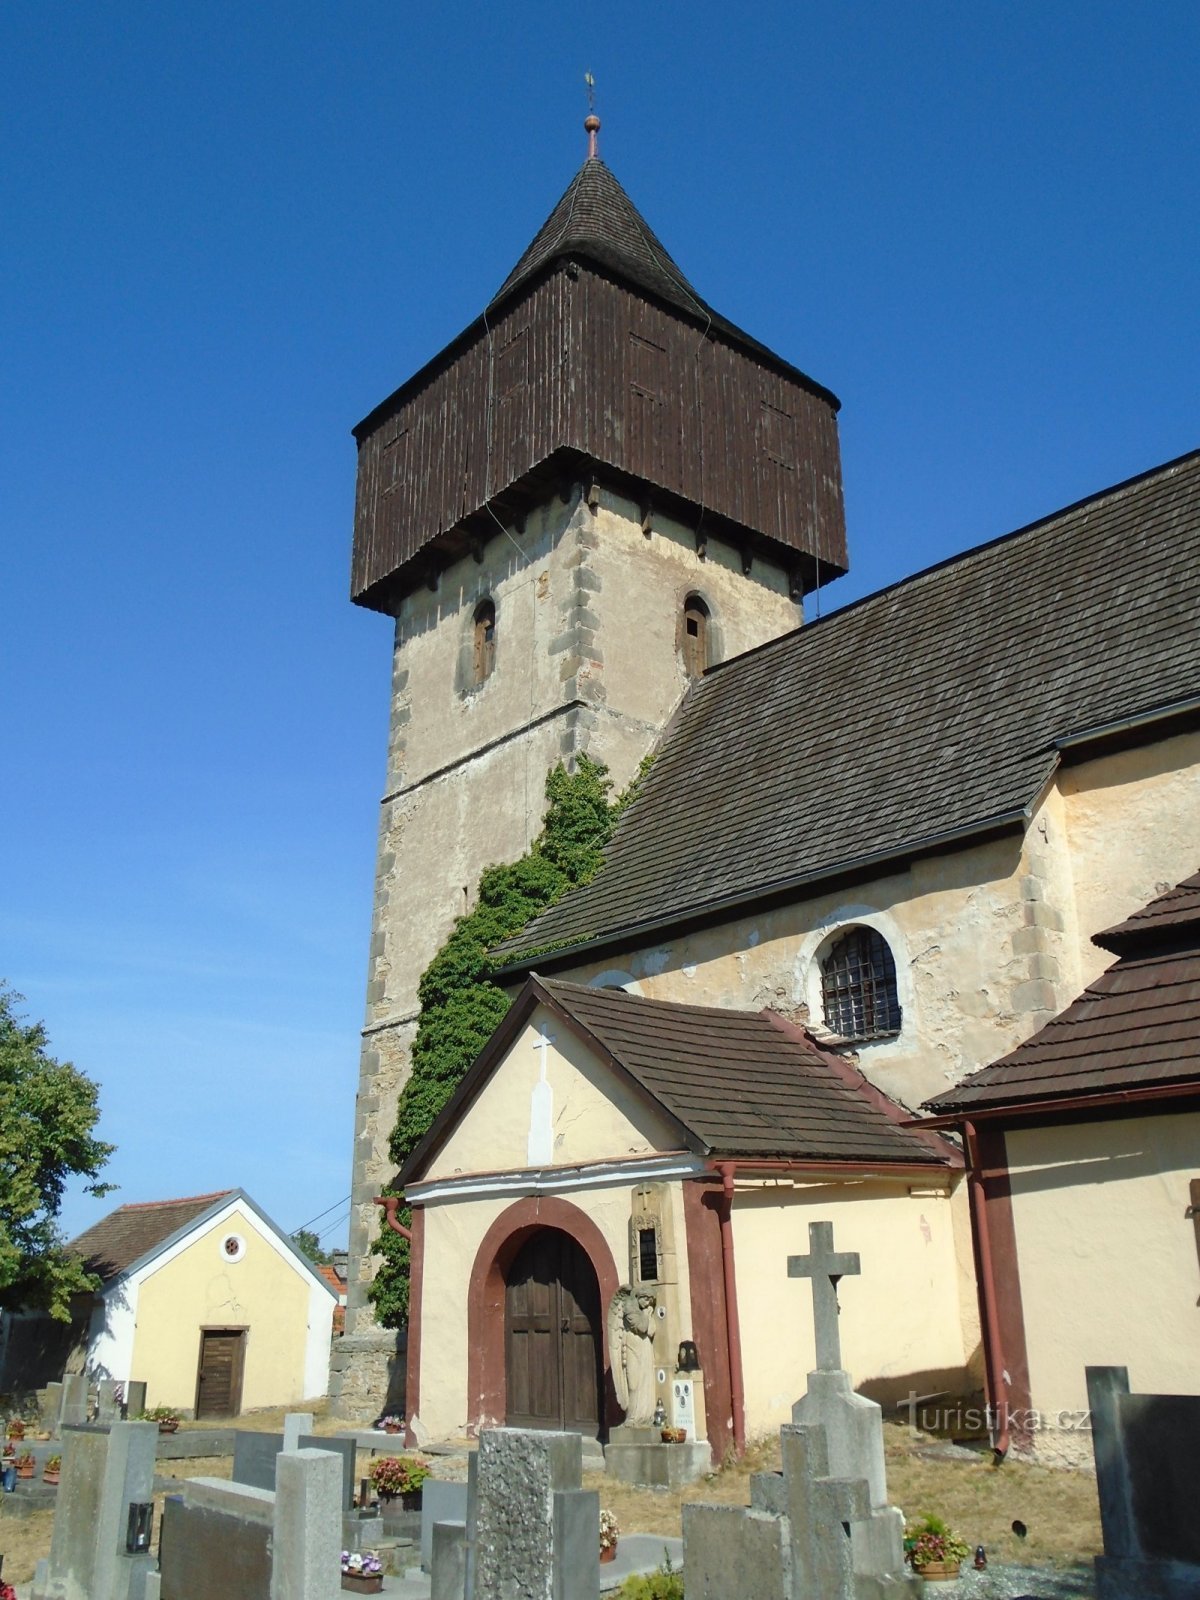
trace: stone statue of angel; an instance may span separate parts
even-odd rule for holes
[[[656,1389],[653,1343],[656,1297],[647,1291],[635,1292],[626,1284],[620,1286],[613,1297],[608,1310],[609,1353],[616,1396],[626,1414],[626,1423],[636,1426],[650,1426],[655,1409]]]

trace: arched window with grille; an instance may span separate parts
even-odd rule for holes
[[[853,928],[836,939],[821,962],[821,981],[824,1022],[829,1031],[847,1040],[868,1040],[895,1036],[901,1029],[901,1015],[894,959],[884,938],[873,928],[862,926]]]
[[[491,673],[495,665],[496,609],[493,600],[485,599],[476,607],[474,615],[473,676],[474,684],[481,684]]]
[[[691,594],[685,599],[683,611],[681,645],[684,667],[688,677],[700,677],[710,663],[709,608],[699,595]]]

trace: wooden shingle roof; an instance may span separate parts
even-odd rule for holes
[[[545,989],[600,1045],[696,1136],[706,1153],[855,1161],[945,1164],[948,1153],[918,1139],[901,1123],[906,1114],[839,1059],[821,1051],[811,1037],[772,1013],[688,1005],[571,983],[543,980]]]
[[[573,257],[591,261],[623,281],[684,313],[708,331],[715,330],[803,381],[806,387],[823,396],[837,409],[840,403],[833,394],[717,312],[693,287],[605,163],[597,155],[586,160],[490,303],[491,312],[554,263]]]
[[[1102,948],[1120,953],[1146,946],[1155,939],[1166,937],[1177,943],[1184,930],[1191,930],[1200,938],[1200,872],[1163,893],[1121,923],[1094,935],[1093,942]]]
[[[1200,452],[1195,452],[905,581],[711,670],[690,689],[657,752],[639,795],[621,819],[599,875],[546,912],[495,954],[508,970],[523,970],[552,944],[556,963],[578,950],[654,938],[700,917],[733,914],[771,895],[795,894],[858,870],[878,868],[992,828],[1022,824],[1057,765],[1061,747],[1111,725],[1147,719],[1200,698]]]
[[[1104,945],[1115,939],[1123,954],[1074,1003],[1012,1052],[926,1103],[935,1116],[1003,1111],[1005,1107],[1047,1105],[1069,1098],[1135,1093],[1166,1087],[1181,1089],[1191,1083],[1200,1095],[1200,877],[1198,873],[1093,942]]]
[[[626,1079],[632,1080],[673,1123],[685,1145],[698,1155],[876,1166],[958,1166],[956,1148],[933,1134],[905,1126],[912,1118],[847,1063],[820,1050],[808,1035],[773,1013],[693,1006],[531,976],[526,984],[494,1036],[399,1174],[399,1183],[416,1181],[426,1162],[458,1122],[537,1004],[545,1005]]]

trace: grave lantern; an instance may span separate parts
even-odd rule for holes
[[[129,1506],[125,1547],[128,1554],[141,1554],[149,1551],[151,1542],[153,1511],[153,1501],[148,1502],[131,1502]]]

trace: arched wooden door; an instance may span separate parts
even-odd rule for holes
[[[599,1288],[595,1272],[585,1252],[569,1235],[554,1229],[540,1229],[522,1245],[506,1275],[505,1314],[505,1345],[507,1388],[506,1420],[509,1426],[569,1430],[599,1436],[601,1420],[602,1341]]]

